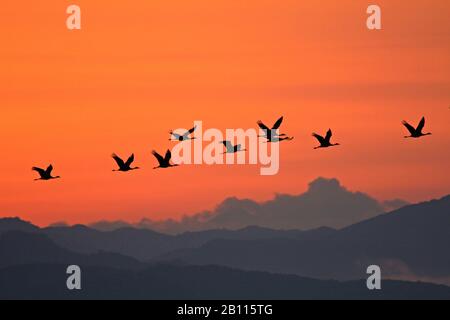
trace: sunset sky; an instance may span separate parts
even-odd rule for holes
[[[258,0],[236,1],[214,0],[139,0],[131,1],[46,0],[36,2],[2,1],[0,24],[0,103],[2,112],[0,120],[1,173],[0,188],[0,216],[18,216],[41,225],[59,221],[87,223],[103,219],[135,221],[145,217],[153,219],[174,218],[212,208],[227,197],[234,196],[262,201],[272,198],[275,193],[297,194],[305,191],[309,182],[319,176],[338,178],[348,189],[363,191],[381,200],[399,198],[415,202],[442,196],[450,192],[450,2],[446,0],[344,0],[340,1]],[[283,131],[296,137],[294,141],[282,144],[280,174],[268,177],[259,176],[259,166],[186,166],[165,170],[151,170],[157,164],[151,154],[152,148],[162,152],[175,145],[168,141],[170,129],[192,127],[194,120],[202,120],[204,128],[256,128],[257,119],[271,124],[281,115],[285,116]],[[419,140],[405,140],[406,129],[400,124],[403,119],[416,124],[423,115],[427,118],[426,130],[434,134]],[[110,156],[113,151],[125,158],[133,152],[141,170],[125,174],[111,172],[116,167]],[[313,130],[323,134],[331,127],[341,147],[325,150],[312,150],[318,144],[311,136]],[[370,31],[366,28],[367,6],[373,2],[381,6],[383,31]],[[66,27],[66,7],[75,3],[82,9],[82,31],[69,31]],[[30,170],[32,166],[46,167],[51,162],[62,179],[48,182],[35,182],[36,174]]]

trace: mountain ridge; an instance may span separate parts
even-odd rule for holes
[[[324,237],[302,240],[295,239],[235,241],[222,239],[213,240],[198,248],[180,250],[160,257],[162,261],[178,260],[197,265],[217,264],[247,270],[257,270],[270,272],[294,274],[322,279],[329,278],[348,280],[360,277],[365,271],[365,267],[374,264],[381,265],[385,276],[400,277],[409,277],[413,279],[434,279],[450,284],[450,255],[446,246],[450,241],[450,195],[440,199],[405,207],[390,213],[379,216],[337,231]]]
[[[59,246],[80,254],[94,254],[100,252],[112,252],[133,258],[139,261],[158,263],[169,262],[196,265],[220,265],[245,270],[292,274],[320,279],[334,278],[340,280],[351,280],[365,277],[365,269],[368,265],[375,264],[382,266],[384,276],[395,279],[420,280],[442,283],[450,283],[450,256],[445,244],[450,243],[450,195],[443,198],[401,208],[390,213],[380,215],[339,230],[324,228],[306,231],[294,230],[281,231],[258,227],[249,227],[239,230],[215,230],[185,233],[175,236],[142,229],[124,228],[115,231],[103,232],[84,226],[38,228],[34,226],[27,226],[25,222],[14,219],[0,220],[0,234],[12,226],[47,236]]]

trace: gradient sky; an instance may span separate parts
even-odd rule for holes
[[[446,0],[335,1],[263,0],[232,1],[218,0],[194,0],[76,1],[46,0],[37,2],[7,1],[1,3],[0,36],[0,101],[2,112],[0,120],[1,173],[0,188],[0,216],[19,216],[41,225],[53,222],[86,223],[102,219],[135,221],[145,217],[156,219],[181,216],[212,208],[227,196],[247,197],[263,201],[277,193],[302,193],[310,181],[319,176],[335,177],[352,190],[362,190],[380,199],[401,198],[414,202],[441,196],[450,192],[450,19],[450,2]],[[153,171],[155,161],[150,152],[153,148],[164,152],[170,145],[167,130],[192,126],[193,120],[202,120],[206,128],[254,128],[258,119],[271,124],[281,115],[286,116],[283,131],[295,136],[295,140],[282,146],[281,172],[275,177],[261,177],[256,166],[187,166],[165,171]],[[406,133],[400,122],[404,119],[416,123],[422,115],[427,116],[427,127],[434,135],[417,141],[402,139]],[[113,174],[112,151],[124,156],[136,152],[136,164],[146,169],[127,174]],[[323,132],[332,127],[340,148],[316,151],[311,131]],[[382,6],[383,31],[368,31],[365,25],[367,6],[373,2]],[[50,162],[64,179],[43,183],[33,181],[32,165],[45,166]],[[66,7],[74,2],[82,7],[82,31],[68,31],[65,25]]]

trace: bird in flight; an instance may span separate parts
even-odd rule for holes
[[[154,169],[163,168],[167,168],[179,166],[178,164],[171,164],[170,162],[172,155],[170,150],[167,150],[165,157],[163,157],[158,153],[154,150],[152,152],[153,155],[157,160],[159,164],[159,166],[152,168]]]
[[[134,154],[131,155],[125,163],[119,156],[118,156],[114,153],[113,152],[112,157],[118,165],[119,169],[113,171],[127,172],[130,171],[140,169],[139,167],[131,167],[131,166],[135,159]]]
[[[334,144],[330,142],[330,141],[333,134],[331,130],[332,129],[329,129],[325,137],[322,136],[318,134],[314,133],[311,135],[314,137],[319,141],[320,145],[320,146],[313,148],[315,149],[332,147],[333,146],[338,146],[341,144],[337,143]]]
[[[197,138],[193,137],[190,137],[190,135],[194,133],[197,128],[197,126],[194,127],[186,132],[182,135],[179,134],[174,132],[175,131],[170,131],[171,137],[170,141],[180,141],[180,142],[188,140],[193,140]]]
[[[266,142],[278,142],[286,140],[291,141],[289,140],[293,140],[293,137],[289,137],[288,138],[286,134],[279,134],[277,133],[284,119],[284,117],[280,117],[275,123],[270,130],[268,126],[266,126],[260,119],[257,123],[260,128],[264,131],[264,135],[258,137],[262,137],[267,139],[268,141]]]
[[[242,145],[240,144],[234,146],[230,141],[222,141],[226,149],[226,152],[224,153],[234,153],[246,151],[246,149],[242,149]]]
[[[35,179],[35,181],[42,180],[46,181],[49,180],[62,178],[59,176],[52,176],[53,166],[51,165],[50,164],[46,170],[45,170],[41,168],[35,167],[32,168],[32,170],[37,172],[40,176],[40,178],[39,179]]]
[[[407,122],[405,121],[402,122],[403,125],[407,128],[411,135],[410,136],[406,136],[403,138],[418,138],[429,135],[432,135],[432,133],[424,133],[422,132],[425,125],[425,117],[422,117],[422,118],[417,128],[415,128]]]
[[[290,141],[294,139],[294,137],[288,137],[274,136],[276,137],[272,137],[266,141],[264,142],[267,143],[271,143],[269,142],[275,143],[283,141]]]

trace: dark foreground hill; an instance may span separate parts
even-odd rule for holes
[[[69,291],[66,287],[66,265],[29,265],[17,266],[0,269],[0,299],[157,299],[179,299],[183,300],[206,299],[235,299],[239,300],[248,299],[400,299],[450,299],[450,287],[418,283],[391,281],[385,281],[381,291],[369,291],[364,281],[343,282],[315,280],[286,275],[280,275],[258,272],[247,272],[220,267],[208,266],[201,267],[189,266],[180,267],[165,265],[160,265],[137,271],[99,267],[87,267],[82,269],[82,291]]]

